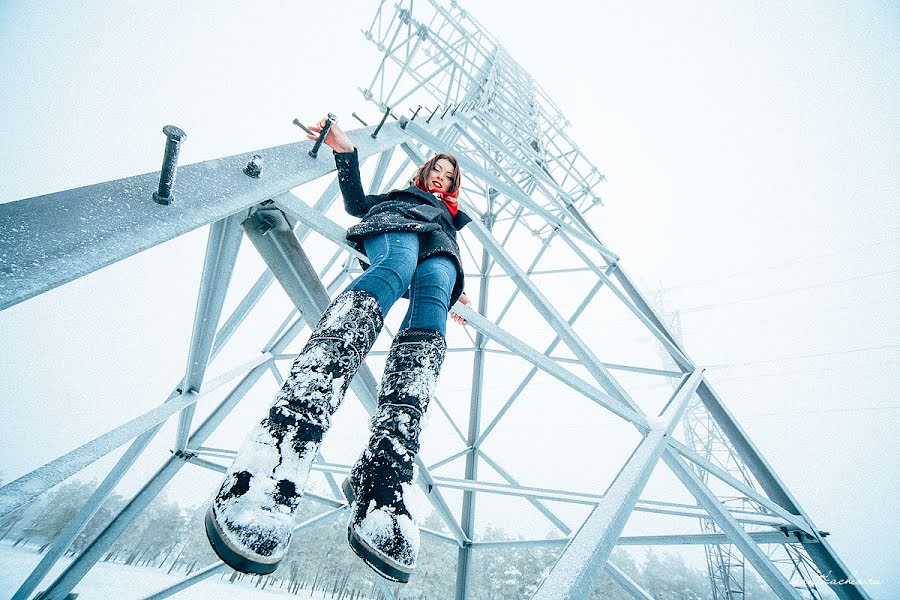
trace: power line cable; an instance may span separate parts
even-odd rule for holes
[[[778,263],[757,268],[725,274],[715,278],[670,286],[666,286],[664,290],[673,290],[692,287],[697,287],[711,283],[714,283],[753,273],[781,270],[794,267],[797,264],[819,260],[826,257],[845,254],[850,250],[861,248],[881,246],[900,242],[896,237],[881,241],[856,245],[846,249],[827,252],[822,254],[805,257],[798,257],[785,261],[779,261]]]
[[[900,409],[900,405],[884,405],[882,406],[861,407],[847,408],[823,409],[816,409],[792,411],[785,411],[766,413],[742,413],[740,417],[759,416],[775,416],[797,414],[809,414],[813,413],[817,414],[826,413],[851,412],[849,413],[877,410],[893,410]]]
[[[758,361],[752,361],[728,364],[704,366],[706,370],[719,369],[723,369],[748,366],[771,363],[777,363],[789,360],[796,360],[828,356],[834,356],[860,352],[900,348],[900,344],[893,344],[891,345],[886,345],[857,348],[828,352],[803,355],[788,356]]]
[[[890,270],[861,275],[853,277],[810,285],[807,286],[774,292],[767,294],[725,302],[709,304],[686,308],[680,308],[670,312],[686,313],[702,311],[722,306],[727,306],[795,293],[859,280],[887,275],[900,272],[900,268],[895,268]]]

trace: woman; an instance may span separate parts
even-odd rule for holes
[[[418,168],[408,187],[377,195],[365,195],[361,182],[356,148],[337,124],[332,124],[323,142],[333,149],[346,211],[363,220],[347,231],[347,241],[367,256],[370,266],[329,305],[294,364],[267,417],[253,429],[232,464],[206,517],[206,530],[214,551],[231,567],[248,573],[272,573],[287,550],[294,524],[293,516],[324,435],[354,375],[380,332],[385,316],[395,301],[408,292],[410,306],[388,353],[376,411],[370,421],[372,436],[342,487],[351,503],[347,537],[352,548],[369,566],[388,579],[406,582],[414,569],[419,545],[418,523],[405,501],[414,482],[414,461],[419,448],[420,423],[434,390],[446,351],[445,333],[448,310],[456,301],[471,304],[462,291],[464,278],[456,233],[472,220],[457,205],[461,175],[456,157],[440,153]],[[325,125],[325,119],[310,128],[314,140]],[[463,318],[452,314],[455,321],[465,325]]]

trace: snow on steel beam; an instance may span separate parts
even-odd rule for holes
[[[730,486],[743,493],[750,499],[794,525],[810,535],[814,535],[809,525],[798,515],[791,514],[782,507],[745,483],[737,479],[725,470],[704,458],[677,440],[671,439],[669,443],[670,447],[678,452],[683,456]]]
[[[143,512],[151,501],[168,483],[186,463],[178,457],[172,455],[166,462],[119,512],[101,532],[66,569],[45,592],[49,598],[55,595],[63,597],[73,588],[112,545]],[[265,371],[265,364],[261,364],[245,375],[242,379],[213,410],[191,436],[188,442],[189,447],[200,446],[231,411],[258,381]],[[282,351],[299,333],[301,327],[291,327],[269,348],[264,348],[263,353],[269,356]]]
[[[238,212],[334,171],[335,167],[330,150],[323,150],[316,159],[308,155],[314,141],[302,141],[179,167],[173,202],[167,205],[158,204],[150,197],[157,188],[159,173],[149,173],[16,201],[0,205],[0,310],[4,309],[113,263]],[[375,126],[348,131],[348,135],[357,148],[361,159],[386,150],[409,139],[396,122],[384,125],[376,139],[370,138]],[[259,154],[266,160],[260,178],[248,177],[243,171],[253,154]],[[435,131],[455,122],[456,117],[449,114],[424,126],[427,131]]]
[[[611,563],[607,563],[605,570],[615,582],[635,600],[655,600],[652,596],[620,569]]]
[[[0,488],[0,519],[37,496],[134,438],[165,422],[168,418],[213,392],[219,386],[209,386],[202,394],[188,393],[179,396],[151,410],[57,458]],[[248,362],[249,372],[253,372],[264,367],[271,358],[267,354]]]
[[[142,600],[160,600],[167,598],[204,580],[214,575],[227,571],[228,567],[223,562],[218,562],[201,569],[192,575],[183,579],[175,584],[148,596],[143,597]]]
[[[237,214],[213,223],[210,227],[205,258],[196,308],[183,389],[192,392],[199,391],[210,359],[215,333],[221,317],[221,313],[243,234],[240,224],[244,214]],[[175,445],[175,451],[184,451],[186,444],[196,404],[191,404],[179,414]]]
[[[593,590],[597,578],[604,568],[611,552],[658,460],[667,446],[666,442],[686,409],[688,401],[702,380],[702,371],[698,370],[693,373],[666,406],[662,415],[657,418],[651,430],[639,444],[606,492],[602,501],[592,512],[561,555],[550,573],[541,583],[531,599],[538,600],[588,598]]]
[[[599,404],[620,417],[634,424],[640,430],[645,431],[649,429],[649,425],[643,415],[625,407],[617,400],[586,382],[530,346],[500,328],[478,313],[464,305],[454,305],[453,311],[464,318],[475,329],[494,341],[510,350],[589,399]]]
[[[809,525],[809,530],[817,533],[818,529],[768,463],[706,380],[698,389],[698,395],[709,412],[769,498],[793,514],[800,515]],[[803,543],[804,548],[809,554],[820,573],[829,574],[829,581],[846,581],[851,583],[845,585],[828,584],[841,600],[867,600],[871,598],[853,576],[851,572],[823,537],[817,535],[819,543]]]
[[[801,596],[772,562],[768,556],[740,525],[718,499],[685,463],[682,458],[673,452],[664,453],[663,459],[672,471],[692,494],[724,533],[741,552],[747,560],[781,600],[801,600]]]
[[[713,534],[685,534],[663,535],[627,536],[620,537],[617,546],[646,546],[650,545],[659,546],[690,545],[732,545],[733,541],[725,533],[717,533]],[[747,534],[756,544],[787,544],[796,543],[797,540],[779,531],[773,532],[748,532]]]

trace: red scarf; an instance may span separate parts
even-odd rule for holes
[[[434,194],[439,197],[447,207],[452,217],[455,217],[458,211],[458,196],[459,188],[452,194],[436,190],[427,189],[424,183],[423,184],[418,178],[415,182],[416,186],[423,191]]]

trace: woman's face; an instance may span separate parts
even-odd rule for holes
[[[427,175],[426,184],[428,188],[434,191],[448,192],[450,190],[454,176],[454,168],[452,163],[444,157],[435,162],[435,165]]]

